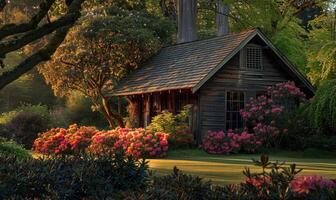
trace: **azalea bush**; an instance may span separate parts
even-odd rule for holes
[[[50,155],[57,154],[75,154],[84,152],[91,143],[92,137],[99,131],[95,127],[79,126],[76,124],[72,124],[74,125],[70,125],[68,129],[60,128],[55,128],[51,129],[44,133],[40,134],[38,138],[34,141],[34,151],[38,153],[46,154]]]
[[[139,129],[118,128],[110,131],[102,131],[97,133],[92,139],[92,143],[89,149],[90,152],[95,153],[102,154],[111,153],[115,153],[115,151],[122,150],[127,156],[131,156],[135,158],[147,157],[145,158],[163,157],[167,155],[168,149],[168,135],[164,133],[149,131],[151,130]]]
[[[228,130],[227,134],[223,131],[208,131],[208,133],[204,136],[202,144],[201,148],[202,147],[207,153],[214,154],[225,154],[242,152],[247,153],[252,153],[256,152],[259,147],[260,147],[262,143],[256,138],[254,134],[249,134],[246,130],[244,131],[240,134],[236,131],[236,132],[231,131],[233,130]]]
[[[296,164],[291,164],[287,167],[285,162],[270,162],[268,156],[262,154],[260,160],[254,160],[255,165],[261,167],[261,172],[253,173],[248,169],[244,170],[245,182],[240,183],[240,189],[246,192],[245,195],[251,197],[258,196],[258,199],[335,199],[336,184],[335,180],[326,179],[321,176],[297,176],[303,169],[297,169]]]
[[[66,129],[58,128],[52,129],[40,135],[34,142],[34,152],[50,155],[70,155],[83,153],[87,153],[97,155],[106,155],[104,154],[114,155],[118,151],[122,151],[127,156],[131,156],[135,158],[150,157],[162,157],[166,156],[168,149],[168,135],[164,133],[141,129],[118,128],[106,131],[104,130],[100,131],[93,127],[79,126],[75,124]]]
[[[287,134],[288,130],[285,126],[286,116],[297,107],[298,104],[306,101],[305,94],[301,92],[299,88],[295,86],[294,82],[286,82],[278,84],[273,87],[269,87],[267,91],[267,95],[263,95],[256,98],[251,98],[243,110],[240,111],[241,115],[246,122],[248,128],[254,131],[257,137],[262,140],[263,144],[267,147],[278,147],[280,143],[283,136]]]
[[[191,131],[189,127],[185,126],[178,126],[177,130],[176,130],[175,134],[170,134],[169,137],[169,143],[171,148],[181,149],[186,148],[192,148],[196,146],[196,143],[194,139],[194,136]]]
[[[336,181],[333,181],[325,178],[321,176],[312,175],[314,176],[300,176],[291,181],[291,189],[295,194],[295,196],[299,196],[303,197],[312,194],[316,195],[317,194],[322,194],[328,192],[328,190],[331,190],[336,189]]]

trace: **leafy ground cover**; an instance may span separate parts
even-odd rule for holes
[[[167,158],[163,159],[153,159],[149,160],[150,169],[156,174],[161,175],[169,174],[175,165],[185,173],[202,177],[209,180],[210,178],[215,184],[226,185],[226,184],[239,183],[243,178],[242,172],[246,166],[247,167],[254,171],[258,171],[260,169],[254,166],[251,160],[253,158],[258,159],[261,154],[249,154],[227,155],[210,155],[199,149],[189,149],[185,150],[174,150],[169,152]],[[304,168],[302,175],[319,175],[330,178],[336,178],[336,152],[326,152],[315,150],[309,150],[302,152],[283,151],[279,150],[275,151],[264,152],[269,154],[271,160],[285,161],[289,164],[294,163],[298,164],[298,168]]]

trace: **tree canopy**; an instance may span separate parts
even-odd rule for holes
[[[173,27],[169,21],[161,17],[151,14],[147,11],[145,6],[140,3],[136,4],[115,1],[106,7],[97,9],[87,13],[71,31],[54,55],[52,60],[41,67],[40,70],[47,82],[51,84],[56,95],[66,95],[74,91],[78,91],[91,99],[93,104],[93,109],[102,113],[109,122],[112,127],[115,119],[119,126],[123,126],[122,118],[111,109],[106,96],[106,92],[111,90],[118,82],[123,77],[130,71],[135,69],[143,62],[155,53],[165,44],[170,43]]]

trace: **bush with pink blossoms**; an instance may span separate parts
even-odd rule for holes
[[[297,195],[302,196],[306,195],[312,192],[319,192],[320,190],[329,189],[336,189],[336,182],[333,181],[329,179],[326,179],[321,176],[315,176],[300,176],[291,181],[291,188],[292,192],[296,193]]]
[[[104,155],[109,154],[111,155],[115,153],[117,149],[115,148],[115,144],[119,139],[119,132],[116,130],[110,130],[106,131],[105,130],[97,132],[92,138],[91,143],[91,144],[88,149],[89,152],[100,156]]]
[[[245,131],[240,134],[236,131],[235,133],[231,130],[230,130],[226,133],[222,131],[208,131],[208,133],[204,136],[202,144],[201,148],[202,147],[207,153],[214,154],[225,154],[242,152],[247,153],[252,153],[256,152],[259,147],[260,147],[262,143],[256,138],[254,134],[249,134]]]
[[[74,124],[67,129],[57,128],[52,129],[40,135],[34,142],[34,151],[38,153],[49,155],[70,154],[70,155],[82,153],[88,153],[98,155],[110,154],[114,155],[118,151],[123,151],[126,156],[132,156],[137,159],[147,157],[145,158],[163,157],[167,155],[168,147],[168,134],[141,129],[117,128],[113,130],[104,131],[99,131],[94,127],[78,126]]]
[[[115,143],[114,147],[123,149],[126,155],[131,155],[136,158],[145,157],[147,158],[164,157],[167,155],[168,149],[168,134],[163,133],[159,132],[154,132],[149,130],[141,129],[133,129],[135,130],[125,128],[123,129],[118,129],[119,133],[119,140]]]
[[[262,169],[254,173],[248,168],[244,169],[245,181],[240,184],[240,190],[245,193],[245,199],[291,199],[295,200],[312,199],[336,199],[336,184],[335,180],[327,179],[320,176],[297,176],[304,169],[297,169],[296,164],[285,165],[287,163],[276,161],[272,163],[267,155],[262,155],[259,160],[253,160],[254,164]]]
[[[70,125],[68,129],[60,128],[54,128],[47,131],[45,133],[39,134],[38,138],[34,141],[34,145],[33,147],[34,151],[38,153],[50,155],[67,154],[75,154],[79,153],[84,152],[89,145],[90,145],[92,136],[93,136],[99,131],[95,127],[91,127],[83,126],[79,127],[76,123],[72,125]]]
[[[285,126],[285,122],[286,114],[290,112],[299,103],[305,101],[305,95],[297,88],[293,82],[287,82],[281,83],[273,87],[269,87],[267,93],[269,95],[263,95],[256,98],[251,98],[249,102],[246,104],[244,109],[240,111],[241,115],[246,122],[247,127],[252,130],[253,130],[257,137],[262,140],[264,145],[267,147],[277,147],[280,145],[282,137],[287,134],[288,130]]]

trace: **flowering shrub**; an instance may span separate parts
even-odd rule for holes
[[[99,131],[94,127],[89,127],[83,126],[79,127],[75,124],[70,125],[68,129],[60,128],[54,128],[42,134],[39,134],[39,137],[35,140],[34,145],[34,151],[39,153],[46,154],[72,154],[77,153],[84,152],[86,148],[91,144],[91,138]]]
[[[166,156],[168,149],[168,135],[164,133],[158,132],[154,132],[149,130],[141,129],[135,129],[133,130],[125,128],[123,129],[117,129],[119,132],[119,140],[115,143],[114,148],[121,148],[125,151],[126,155],[131,155],[136,158],[145,157],[162,157]]]
[[[299,176],[291,182],[291,190],[299,195],[304,195],[309,193],[313,191],[318,191],[322,189],[331,189],[336,188],[336,182],[331,181],[333,180],[326,179],[321,176]]]
[[[168,135],[163,133],[150,131],[143,129],[139,129],[117,128],[113,130],[105,131],[106,130],[100,131],[93,127],[84,127],[86,126],[79,127],[75,124],[66,129],[60,128],[54,128],[38,136],[40,137],[34,141],[34,148],[35,152],[49,155],[66,154],[75,154],[83,152],[90,153],[97,155],[104,155],[108,154],[112,155],[119,150],[123,150],[126,155],[134,156],[134,158],[147,157],[161,157],[166,156],[168,149]]]
[[[267,92],[267,96],[263,95],[256,98],[251,98],[249,102],[245,105],[245,109],[240,111],[241,115],[249,128],[252,128],[257,137],[262,140],[265,146],[269,147],[274,146],[278,146],[281,140],[281,137],[286,134],[288,130],[286,127],[282,127],[283,125],[283,121],[284,113],[291,110],[293,106],[297,103],[305,101],[305,95],[295,86],[294,82],[287,82],[281,83],[273,87],[269,87]]]
[[[332,180],[326,179],[320,176],[300,176],[296,177],[303,169],[297,169],[295,164],[292,164],[287,167],[285,162],[270,162],[268,156],[262,154],[260,160],[254,160],[255,165],[262,168],[261,172],[253,173],[248,169],[243,172],[245,176],[245,182],[241,183],[239,189],[245,192],[246,197],[253,197],[259,199],[336,199],[329,195],[335,195],[336,187],[336,182]]]
[[[170,148],[190,148],[195,147],[196,143],[194,139],[194,136],[188,126],[180,125],[181,126],[177,126],[176,131],[174,134],[169,134],[169,144]]]
[[[110,155],[114,154],[117,149],[115,148],[115,144],[119,139],[119,132],[115,130],[111,130],[107,131],[103,130],[98,132],[93,136],[91,140],[91,144],[88,149],[88,151],[96,155],[104,155],[108,154]]]
[[[207,152],[211,154],[220,154],[237,153],[240,151],[248,153],[253,153],[260,147],[261,143],[254,135],[255,134],[249,134],[245,131],[240,134],[236,132],[237,133],[233,133],[231,129],[227,133],[220,131],[214,132],[210,131],[205,135],[203,139],[202,148]]]

